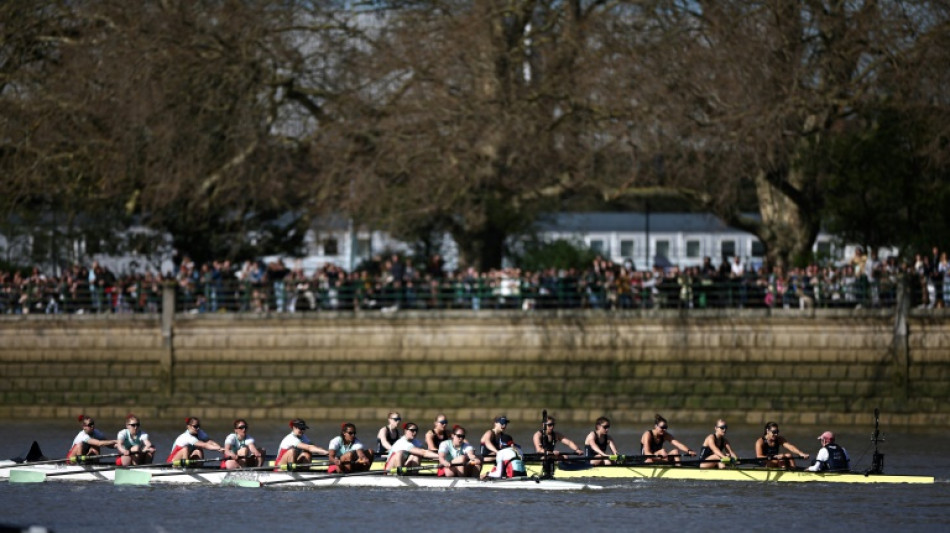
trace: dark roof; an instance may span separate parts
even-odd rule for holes
[[[645,213],[634,212],[620,213],[597,212],[587,213],[561,213],[541,216],[535,228],[543,232],[581,232],[585,233],[596,232],[646,232],[647,217]],[[745,231],[730,227],[710,213],[650,213],[649,218],[649,228],[651,232],[685,232],[722,233],[733,232],[746,233]]]

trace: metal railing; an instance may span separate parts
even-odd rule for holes
[[[161,313],[164,286],[175,287],[176,312],[187,313],[245,312],[250,313],[287,313],[370,310],[589,309],[622,310],[653,309],[820,308],[891,308],[896,304],[898,285],[896,276],[870,281],[863,277],[827,282],[820,279],[778,279],[749,275],[731,280],[688,276],[649,278],[605,278],[589,274],[577,276],[451,276],[439,279],[413,279],[398,281],[386,277],[372,278],[357,273],[333,279],[321,277],[252,282],[233,279],[212,281],[119,279],[110,283],[67,283],[54,280],[0,283],[0,314],[50,314]],[[934,286],[929,279],[910,277],[909,284],[912,306],[942,307],[948,284]]]

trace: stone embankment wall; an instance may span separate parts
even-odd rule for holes
[[[399,410],[421,421],[442,410],[454,420],[485,420],[502,411],[515,419],[536,419],[543,408],[565,421],[588,422],[604,414],[621,423],[645,423],[658,411],[679,423],[704,422],[723,416],[732,421],[759,424],[767,418],[787,423],[866,424],[873,409],[880,406],[884,424],[917,426],[950,424],[950,315],[912,312],[903,325],[886,311],[811,311],[602,313],[490,312],[296,315],[56,316],[0,317],[0,419],[71,417],[86,411],[104,419],[133,412],[150,419],[176,419],[190,413],[214,420],[240,416],[257,419],[383,419],[389,410]]]

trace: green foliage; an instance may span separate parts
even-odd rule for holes
[[[827,165],[828,179],[823,212],[826,230],[847,242],[861,243],[869,247],[894,246],[904,250],[929,249],[930,244],[950,242],[950,217],[945,207],[950,199],[950,180],[945,169],[934,167],[921,155],[928,136],[921,126],[922,122],[890,109],[877,109],[864,112],[862,127],[839,136],[815,151],[813,165]]]
[[[582,269],[589,267],[593,262],[597,254],[581,242],[574,242],[560,239],[550,242],[533,240],[526,243],[522,252],[513,256],[513,262],[520,268],[527,271],[536,271],[548,268],[567,269],[571,268]]]
[[[29,276],[31,272],[31,268],[27,266],[17,264],[0,259],[0,272],[8,273],[12,276],[14,272],[18,272],[24,276]],[[0,250],[1,253],[4,250]]]

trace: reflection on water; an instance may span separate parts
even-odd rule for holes
[[[905,485],[774,484],[647,480],[604,480],[605,490],[570,493],[532,491],[364,489],[336,488],[313,490],[281,488],[247,489],[228,487],[118,487],[107,484],[52,482],[20,485],[0,482],[0,523],[41,524],[62,532],[98,532],[117,528],[159,532],[197,529],[226,532],[292,530],[348,531],[413,530],[466,532],[503,530],[517,532],[540,528],[556,531],[594,531],[666,529],[677,531],[706,531],[710,529],[799,531],[806,529],[872,531],[939,531],[949,523],[950,465],[946,450],[950,427],[936,430],[885,433],[886,472],[897,474],[934,475],[939,481],[931,486]],[[63,455],[79,429],[77,424],[10,421],[0,425],[0,457],[9,458],[25,452],[33,440],[38,440],[49,457]],[[856,462],[870,464],[870,428],[833,428]],[[286,422],[251,422],[252,433],[272,451],[286,431]],[[816,436],[826,428],[782,427],[783,434],[808,453],[817,451]],[[760,428],[730,425],[730,436],[740,455],[749,455]],[[162,456],[183,427],[147,426]],[[632,453],[643,429],[613,426],[611,430],[626,453]],[[707,428],[681,427],[671,423],[673,434],[696,449],[707,432]],[[313,428],[308,432],[318,445],[330,440],[339,424],[308,421]],[[203,421],[204,428],[217,440],[222,441],[230,424]],[[527,444],[535,424],[520,428],[515,420],[510,431],[520,443]],[[364,442],[372,442],[380,423],[357,423]],[[563,426],[558,428],[575,441],[582,441],[589,428]],[[463,421],[471,433],[481,434],[479,424]],[[109,421],[96,420],[104,431]]]

